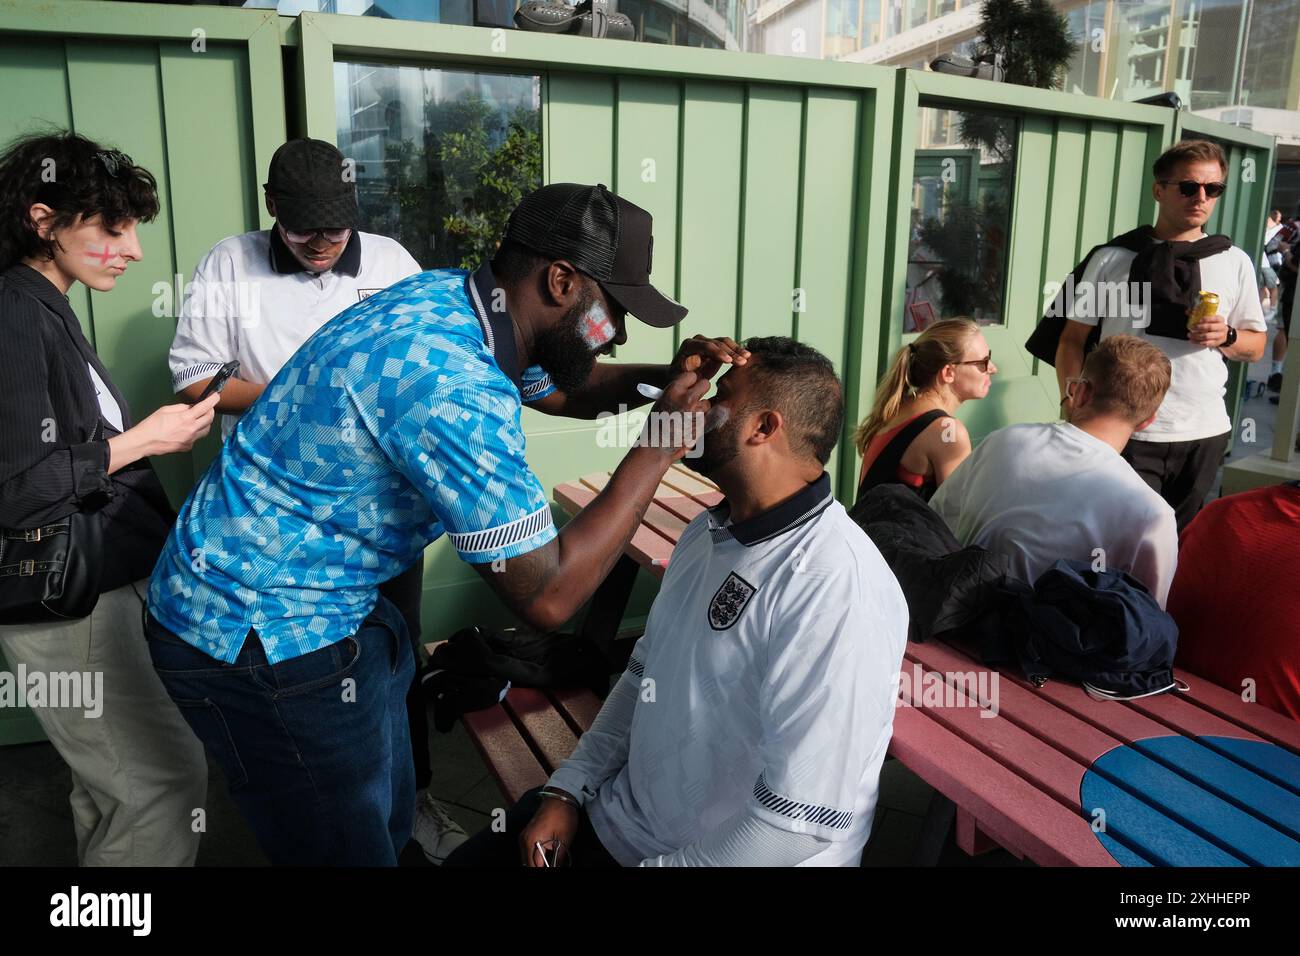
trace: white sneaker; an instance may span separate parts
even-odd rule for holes
[[[440,866],[451,853],[469,838],[464,829],[450,817],[445,808],[426,791],[421,791],[417,797],[413,826],[412,837],[421,847],[428,862]]]

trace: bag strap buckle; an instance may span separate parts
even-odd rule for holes
[[[42,538],[42,528],[37,528],[35,529],[25,530],[23,533],[23,540],[30,543],[35,542],[39,542]]]
[[[33,576],[35,571],[35,561],[32,559],[19,560],[18,567],[18,576]]]

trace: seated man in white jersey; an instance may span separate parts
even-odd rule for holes
[[[716,866],[858,865],[874,814],[880,770],[891,737],[896,686],[909,621],[902,591],[875,546],[833,497],[826,464],[842,430],[842,389],[830,362],[817,351],[785,337],[749,339],[750,360],[720,379],[698,457],[684,461],[718,483],[727,498],[683,530],[641,639],[592,727],[545,787],[530,792],[509,812],[503,834],[488,828],[457,849],[446,865]]]
[[[1118,335],[1103,339],[1083,364],[1082,374],[1066,382],[1067,421],[1011,425],[991,433],[942,485],[930,503],[963,546],[974,544],[1008,556],[1015,574],[1031,584],[1061,558],[1084,561],[1100,569],[1127,571],[1145,586],[1163,609],[1174,574],[1178,544],[1174,509],[1120,456],[1133,434],[1151,423],[1169,387],[1172,363],[1158,347],[1134,336]]]

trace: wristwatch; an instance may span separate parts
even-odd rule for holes
[[[1227,332],[1227,337],[1224,342],[1218,347],[1222,350],[1233,346],[1239,336],[1236,328],[1228,325]]]

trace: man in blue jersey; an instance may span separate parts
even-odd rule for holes
[[[686,311],[649,284],[652,243],[650,214],[600,187],[558,183],[533,192],[516,207],[494,260],[475,271],[437,270],[413,275],[343,311],[305,342],[248,410],[188,499],[153,574],[147,627],[155,666],[169,692],[227,776],[232,796],[274,864],[394,865],[410,834],[414,787],[404,702],[413,666],[401,617],[376,587],[410,565],[426,545],[443,534],[514,612],[539,630],[559,627],[585,602],[623,551],[666,469],[687,450],[689,434],[631,449],[597,499],[557,535],[544,489],[526,464],[520,416],[524,400],[548,413],[582,417],[644,403],[635,386],[641,381],[666,388],[655,410],[687,416],[704,411],[709,379],[723,363],[744,364],[746,352],[729,339],[692,338],[666,367],[596,363],[597,356],[626,341],[626,312],[657,328],[675,325]]]

